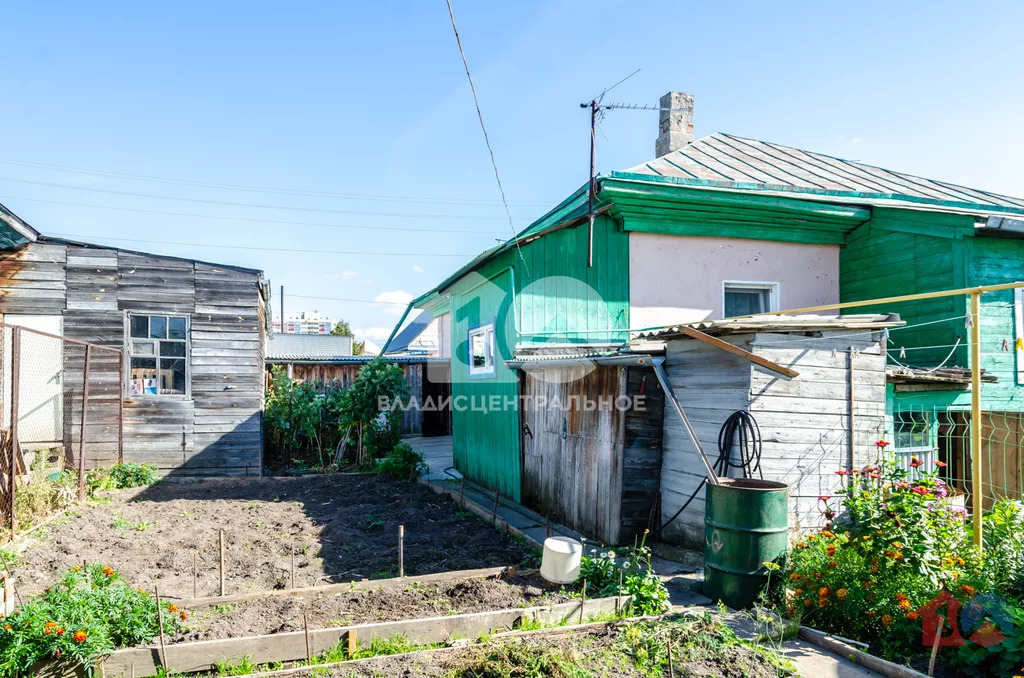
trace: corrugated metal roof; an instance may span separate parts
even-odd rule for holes
[[[387,354],[402,353],[410,350],[410,345],[414,343],[427,328],[434,319],[433,314],[428,311],[423,311],[416,317],[391,340]]]
[[[676,179],[680,182],[739,190],[769,191],[852,198],[864,204],[916,203],[952,208],[1024,212],[1024,199],[1011,197],[893,171],[862,163],[772,143],[720,133],[697,140],[683,148],[656,159],[620,172],[613,172],[612,176],[648,175]]]
[[[680,335],[683,327],[696,329],[707,334],[717,335],[764,331],[779,332],[802,332],[822,330],[855,329],[874,330],[905,325],[898,314],[863,314],[835,316],[774,314],[704,321],[673,326],[637,334],[640,339],[662,339]]]
[[[307,334],[276,334],[267,342],[266,357],[267,361],[323,361],[328,362],[343,358],[352,357],[352,336],[317,335]]]

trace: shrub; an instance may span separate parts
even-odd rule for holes
[[[0,677],[28,675],[31,666],[41,660],[56,659],[90,668],[101,658],[116,649],[150,642],[158,632],[157,607],[154,599],[141,590],[127,586],[112,568],[98,564],[91,564],[85,567],[77,567],[63,575],[61,581],[2,621],[3,625],[0,629]],[[187,614],[168,602],[162,611],[165,630],[173,633]]]
[[[156,467],[150,464],[122,463],[110,468],[110,477],[116,489],[123,489],[154,484],[160,479]]]
[[[400,443],[394,447],[390,454],[376,461],[376,471],[381,474],[386,475],[402,480],[410,481],[414,480],[426,470],[422,455],[406,444]]]
[[[659,614],[667,609],[669,597],[667,589],[652,567],[650,549],[645,545],[647,530],[642,541],[623,551],[591,549],[590,554],[582,557],[579,579],[586,581],[586,594],[590,597],[630,596],[629,611],[641,615]]]

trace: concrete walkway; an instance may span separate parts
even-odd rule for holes
[[[494,520],[495,524],[522,538],[539,551],[548,532],[545,517],[507,498],[499,497],[496,505],[494,492],[463,478],[453,467],[451,437],[425,438],[411,435],[403,440],[424,457],[427,468],[420,480],[438,492],[447,494],[469,511],[486,520]],[[665,583],[673,609],[714,606],[714,602],[694,590],[703,580],[703,554],[669,545],[653,544],[652,566]],[[798,638],[786,641],[774,647],[795,665],[800,676],[807,678],[865,678],[881,675]],[[746,613],[731,611],[726,620],[739,636],[753,641],[758,635],[755,624]],[[550,527],[552,535],[562,535],[585,541],[580,533],[553,522]]]

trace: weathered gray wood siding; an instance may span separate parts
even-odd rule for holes
[[[31,244],[13,252],[0,252],[0,314],[62,315],[64,336],[125,350],[127,312],[189,315],[191,327],[188,368],[190,392],[187,396],[126,398],[115,355],[94,350],[86,435],[87,465],[107,465],[117,460],[118,400],[123,398],[124,419],[123,460],[154,463],[165,473],[224,475],[258,475],[261,470],[261,424],[263,401],[263,321],[265,309],[260,290],[260,273],[191,261],[108,248],[48,242]],[[84,349],[67,344],[63,345],[64,383],[64,442],[72,462],[76,464],[80,442]]]
[[[819,496],[836,494],[842,480],[834,471],[850,467],[850,346],[857,350],[854,359],[854,466],[874,460],[874,442],[883,435],[885,402],[884,353],[878,332],[857,331],[824,332],[821,338],[809,340],[803,336],[763,333],[721,337],[726,341],[798,371],[800,376],[790,380],[697,340],[679,339],[668,342],[665,367],[671,384],[712,462],[718,457],[718,436],[723,423],[734,411],[749,410],[759,425],[762,438],[762,468],[765,478],[791,484],[790,527],[796,531],[823,523]],[[693,445],[672,407],[664,408],[663,468],[661,482],[663,521],[673,516],[704,479],[703,467]],[[689,506],[663,533],[664,538],[700,548],[704,540],[704,489]],[[739,461],[738,450],[732,449],[732,459]]]
[[[527,370],[521,380],[523,400],[523,500],[551,519],[609,545],[631,542],[648,527],[660,485],[663,394],[651,369],[608,365],[588,371],[565,367]]]

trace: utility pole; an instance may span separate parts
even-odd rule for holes
[[[284,314],[284,287],[282,284],[280,287],[280,326],[282,334],[286,333],[285,319]]]
[[[588,267],[593,267],[593,249],[594,233],[595,211],[595,180],[596,158],[596,129],[598,106],[597,99],[591,101],[589,105],[591,110],[590,159],[590,167],[588,197]]]

